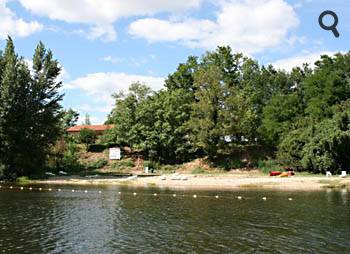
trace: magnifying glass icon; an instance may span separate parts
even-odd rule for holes
[[[340,35],[338,29],[337,31],[337,27],[339,20],[337,15],[335,12],[328,10],[323,12],[322,12],[320,16],[319,17],[319,24],[321,28],[327,31],[332,31],[335,37],[338,38]],[[328,25],[324,24],[324,19],[327,15],[331,16],[333,19],[333,23],[332,25]]]

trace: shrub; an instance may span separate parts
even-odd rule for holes
[[[133,160],[129,159],[124,159],[126,160],[122,160],[115,162],[111,165],[112,169],[120,170],[121,169],[130,168],[134,167],[134,163]]]
[[[193,169],[191,173],[194,174],[201,174],[205,173],[205,169],[204,169],[201,167],[197,167]]]
[[[161,171],[166,172],[175,172],[177,170],[178,166],[174,165],[164,165],[160,167]]]
[[[87,151],[89,147],[89,146],[95,143],[96,139],[96,135],[94,131],[86,128],[85,128],[80,131],[79,136],[78,138],[81,143],[86,145]]]
[[[18,177],[16,180],[17,183],[22,185],[27,184],[30,182],[29,178],[26,176],[21,176],[23,177]]]
[[[107,160],[103,158],[100,158],[96,160],[88,163],[87,166],[87,168],[93,170],[97,169],[101,169],[102,168],[108,164],[108,161]]]
[[[259,160],[258,163],[258,167],[263,173],[267,174],[272,171],[279,171],[281,169],[279,164],[273,160]]]
[[[245,167],[245,163],[241,160],[238,158],[227,158],[217,163],[217,166],[225,170],[236,169],[242,168]]]
[[[59,166],[59,167],[68,172],[75,172],[79,171],[83,168],[81,164],[79,162],[79,148],[75,143],[71,142],[66,145],[65,151],[64,151],[62,160]]]
[[[148,167],[150,169],[155,169],[159,168],[159,163],[158,163],[154,161],[144,161],[144,167]]]

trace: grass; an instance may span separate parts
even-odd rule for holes
[[[262,170],[261,171],[265,174],[269,174],[272,171],[281,171],[281,167],[278,163],[273,160],[259,160],[258,164],[258,168]]]
[[[205,169],[204,169],[201,167],[197,167],[195,168],[190,172],[193,174],[205,174],[206,173]]]
[[[122,171],[120,170],[131,168],[135,166],[133,161],[130,159],[124,159],[126,160],[122,160],[115,162],[111,165],[111,169],[119,171]]]
[[[25,176],[21,177],[18,177],[16,180],[17,183],[21,185],[31,184],[29,183],[31,183],[31,179],[30,181],[29,177]]]

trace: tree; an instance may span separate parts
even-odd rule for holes
[[[50,50],[46,50],[44,44],[40,42],[37,47],[33,59],[33,74],[31,74],[27,65],[23,59],[18,57],[15,53],[14,46],[12,39],[9,36],[3,57],[1,55],[0,92],[0,142],[1,152],[0,163],[4,165],[4,173],[7,178],[31,174],[44,167],[49,148],[59,137],[61,128],[61,109],[60,102],[63,96],[58,91],[62,84],[56,80],[61,70],[58,61],[53,59],[53,55]]]
[[[86,145],[86,151],[90,150],[89,149],[89,146],[95,143],[96,139],[96,135],[94,131],[90,129],[86,128],[82,128],[79,133],[79,137],[78,137],[80,142]]]
[[[84,125],[91,125],[90,116],[91,115],[87,114],[85,116],[85,120],[83,124]]]
[[[62,120],[63,122],[63,126],[64,130],[68,130],[67,129],[76,125],[78,121],[79,117],[79,113],[76,111],[70,108],[69,109],[64,111],[63,114]]]
[[[195,80],[196,93],[195,94],[195,102],[192,107],[191,119],[189,121],[189,126],[191,130],[191,138],[195,145],[199,149],[203,149],[211,159],[217,158],[218,151],[224,143],[224,138],[226,134],[224,131],[223,116],[224,104],[223,106],[224,96],[223,87],[221,82],[222,78],[222,74],[220,69],[216,66],[212,65],[204,69],[200,69],[197,74]]]

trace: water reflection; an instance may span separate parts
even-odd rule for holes
[[[99,194],[97,189],[90,189],[87,193],[83,191],[69,192],[52,192],[0,190],[0,249],[5,252],[22,253],[182,253],[232,253],[253,252],[296,253],[304,252],[327,253],[344,253],[350,251],[350,224],[349,193],[344,191],[316,192],[262,192],[250,191],[213,193],[209,192],[186,192],[186,197],[182,196],[183,192],[177,192],[174,198],[171,191],[155,189],[137,190],[138,195],[132,195],[135,190],[126,188],[108,187]],[[192,198],[193,193],[198,195],[197,199]],[[266,201],[261,200],[263,196],[268,197]],[[237,196],[243,196],[242,200],[237,199]],[[155,191],[160,195],[154,196]],[[214,195],[219,195],[218,200]]]

